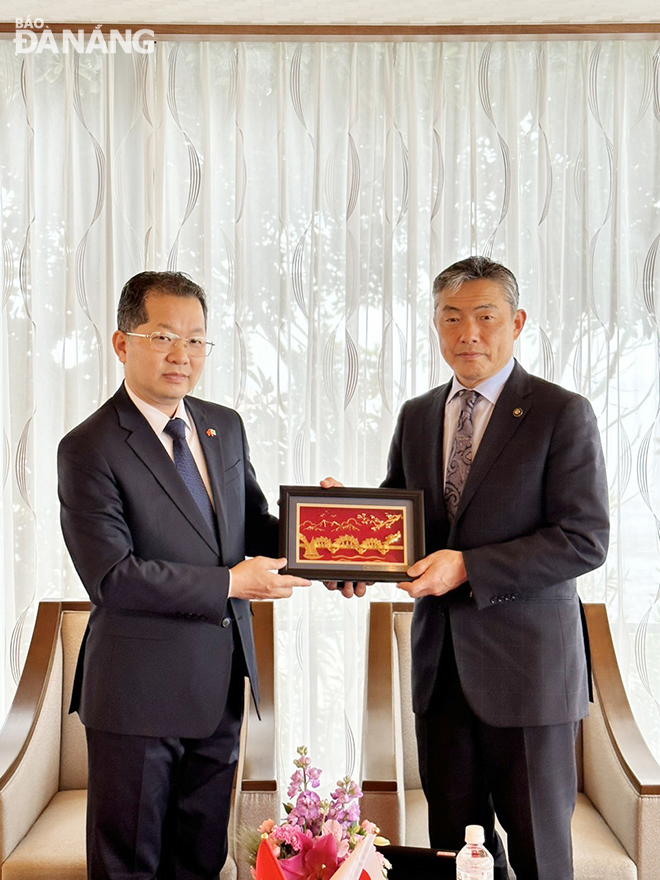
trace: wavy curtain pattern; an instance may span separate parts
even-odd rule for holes
[[[313,484],[330,473],[350,485],[377,485],[382,478],[394,420],[402,401],[448,378],[431,323],[430,284],[438,270],[469,253],[484,253],[506,262],[518,276],[529,319],[516,354],[527,369],[589,396],[598,415],[609,467],[613,528],[609,562],[580,583],[584,600],[606,601],[634,711],[656,754],[660,757],[660,258],[660,43],[648,41],[549,42],[339,43],[160,42],[154,55],[44,53],[16,56],[12,42],[0,42],[0,155],[2,230],[3,543],[2,694],[11,699],[38,598],[82,594],[59,535],[55,456],[58,440],[113,392],[122,377],[110,344],[118,292],[129,275],[146,268],[186,270],[210,293],[210,336],[217,344],[196,393],[237,408],[245,419],[258,475],[274,507],[280,483]],[[317,586],[277,605],[281,775],[287,776],[297,743],[306,743],[327,784],[358,769],[367,602],[345,600]],[[371,598],[395,597],[395,587],[372,587]]]

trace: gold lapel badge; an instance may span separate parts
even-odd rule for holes
[[[514,409],[512,413],[514,417],[518,418],[522,416],[523,414],[523,409],[522,409],[518,407]]]
[[[217,436],[216,431],[216,430],[212,428],[208,428],[206,431],[206,435],[209,437],[213,437]]]

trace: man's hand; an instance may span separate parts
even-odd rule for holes
[[[327,590],[333,591],[338,590],[345,598],[350,598],[354,595],[357,597],[361,597],[365,595],[366,591],[367,583],[363,582],[332,581],[323,583]]]
[[[327,477],[320,481],[321,487],[326,489],[333,488],[344,488],[344,484],[332,477]]]
[[[305,579],[286,575],[278,575],[278,571],[286,566],[286,558],[275,559],[262,556],[258,556],[241,562],[231,569],[231,584],[228,596],[232,598],[253,600],[285,598],[291,596],[294,587],[301,587],[310,586],[310,581]]]
[[[468,579],[461,551],[445,549],[437,551],[418,561],[406,572],[414,580],[397,584],[399,588],[405,591],[413,598],[418,598],[424,596],[440,596],[458,587]]]
[[[343,582],[331,581],[329,582],[324,582],[324,586],[331,591],[339,590],[345,598],[350,598],[354,595],[357,597],[365,596],[367,583],[361,582]],[[326,489],[333,488],[344,488],[343,484],[331,476],[320,481],[321,487]]]

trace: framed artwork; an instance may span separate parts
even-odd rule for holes
[[[424,556],[424,530],[423,491],[417,490],[346,488],[325,489],[311,486],[280,486],[280,555],[287,557],[286,573],[308,578],[329,581],[407,581],[407,569],[416,561]]]

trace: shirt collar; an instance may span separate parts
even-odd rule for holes
[[[130,398],[137,408],[145,418],[157,435],[160,435],[163,431],[170,419],[167,415],[141,398],[124,382],[125,388]],[[184,399],[180,400],[175,412],[173,418],[180,418],[185,422],[187,432],[192,431],[192,425],[191,418],[185,406]]]
[[[474,389],[467,389],[454,375],[451,388],[447,401],[447,405],[461,390],[476,390],[494,406],[502,390],[513,370],[515,364],[515,360],[512,356],[507,364],[499,372],[485,380],[477,384]]]

